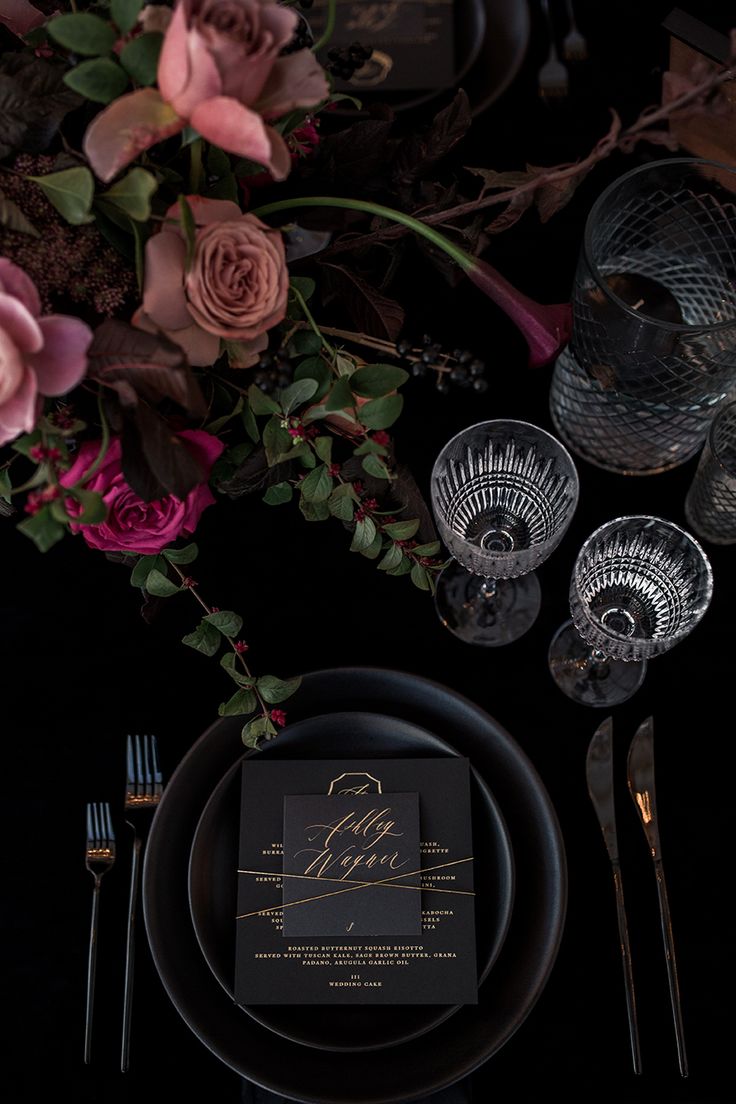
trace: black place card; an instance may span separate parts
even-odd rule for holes
[[[420,936],[421,930],[420,847],[418,794],[383,794],[286,796],[284,800],[283,871],[283,936]]]
[[[285,761],[249,760],[243,761],[236,931],[235,999],[242,1004],[460,1004],[477,1002],[477,982],[469,766],[465,758],[430,759]],[[320,851],[301,854],[309,828],[314,838],[305,842]],[[417,853],[418,863],[390,868]],[[418,836],[411,825],[418,809]]]
[[[335,86],[360,98],[361,91],[419,91],[450,86],[455,74],[454,18],[454,0],[337,0],[335,26],[328,48],[346,48],[356,42],[373,49],[372,57],[348,80],[335,79]],[[327,0],[316,0],[307,17],[315,37],[319,39],[326,24]],[[327,61],[325,49],[320,55],[320,60]]]

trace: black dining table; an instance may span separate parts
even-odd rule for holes
[[[212,603],[242,613],[254,668],[288,676],[341,667],[372,667],[420,675],[467,697],[507,731],[537,769],[559,821],[567,864],[567,912],[560,946],[546,984],[516,1030],[495,1054],[435,1102],[659,1101],[716,1104],[733,1098],[732,1057],[735,940],[731,899],[734,820],[734,658],[736,559],[733,547],[705,545],[714,573],[713,603],[699,626],[670,652],[651,661],[644,684],[630,701],[612,710],[619,833],[640,1025],[643,1073],[632,1074],[611,872],[585,780],[586,749],[605,713],[568,701],[548,674],[547,648],[558,626],[569,617],[568,589],[575,556],[585,538],[604,521],[626,514],[654,514],[686,527],[682,503],[698,462],[697,458],[657,476],[625,477],[577,460],[581,491],[577,511],[559,547],[539,569],[542,610],[526,636],[503,648],[464,645],[441,625],[430,596],[348,550],[349,538],[338,521],[307,524],[293,505],[268,506],[257,495],[220,501],[201,517],[195,576]],[[119,1073],[127,872],[124,861],[103,881],[93,1062],[83,1065],[85,976],[92,881],[83,864],[86,801],[110,800],[116,813],[122,858],[128,841],[122,815],[126,733],[156,733],[166,780],[212,721],[227,691],[220,666],[179,643],[196,622],[194,604],[186,594],[141,614],[141,595],[123,567],[69,538],[42,556],[10,522],[0,521],[3,583],[0,599],[0,676],[2,688],[3,1018],[0,1081],[9,1102],[71,1099],[77,1104],[153,1104],[159,1100],[273,1103],[274,1098],[219,1060],[188,1028],[162,984],[139,921],[130,1070]],[[539,8],[532,3],[532,32],[524,65],[509,89],[475,120],[468,136],[451,155],[456,164],[505,169],[575,160],[606,132],[611,105],[628,121],[657,99],[669,47],[662,24],[671,4],[626,2],[577,4],[578,21],[588,40],[591,58],[572,67],[570,94],[563,103],[543,104],[536,92],[536,72],[547,53]],[[405,387],[406,408],[395,428],[396,451],[428,501],[431,464],[444,443],[466,425],[496,417],[521,419],[553,431],[548,405],[551,368],[528,369],[525,344],[510,322],[463,278],[451,286],[418,250],[402,270],[400,291],[413,333],[471,350],[487,363],[488,390],[438,392],[430,378],[412,378]],[[486,255],[511,281],[541,303],[568,299],[587,212],[614,177],[667,151],[642,144],[631,155],[615,155],[591,173],[565,208],[544,226],[533,213],[491,242]],[[690,1067],[688,1079],[679,1076],[654,875],[646,842],[625,784],[626,750],[639,724],[653,717],[658,800]],[[331,1079],[330,1055],[324,1054],[324,1079]]]

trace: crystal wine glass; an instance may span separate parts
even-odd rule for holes
[[[552,640],[549,651],[549,665],[553,678],[566,695],[581,704],[607,708],[630,699],[644,680],[648,658],[668,651],[691,632],[705,613],[712,595],[712,570],[703,549],[691,535],[669,521],[649,516],[627,516],[612,520],[595,531],[582,546],[574,566],[570,590],[571,621],[565,622]]]
[[[443,571],[438,579],[435,604],[442,623],[463,641],[484,646],[498,646],[513,642],[530,628],[540,608],[540,587],[533,572],[560,543],[577,505],[579,484],[576,468],[567,450],[550,433],[523,421],[497,420],[478,423],[460,432],[443,447],[434,465],[431,481],[432,506],[440,535],[454,560]]]

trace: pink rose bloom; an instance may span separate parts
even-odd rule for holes
[[[23,433],[32,431],[41,412],[42,396],[60,396],[76,386],[86,373],[87,365],[86,353],[92,340],[92,332],[88,326],[76,318],[60,315],[41,316],[41,303],[35,285],[24,271],[6,258],[0,258],[0,446],[8,443]]]
[[[178,435],[202,466],[203,482],[195,487],[182,501],[171,494],[153,502],[146,502],[133,491],[123,477],[121,463],[122,450],[119,438],[113,438],[101,466],[85,486],[86,490],[94,491],[101,495],[108,509],[106,521],[93,525],[71,525],[72,531],[81,532],[90,547],[104,551],[117,551],[144,554],[155,554],[181,536],[187,536],[194,532],[204,509],[215,501],[207,483],[212,466],[223,450],[225,444],[217,438],[201,430],[186,430]],[[100,441],[83,443],[74,464],[60,481],[65,486],[71,486],[83,479],[99,453],[100,445]],[[66,508],[73,508],[69,500]]]
[[[190,196],[188,200],[197,226],[194,255],[187,271],[185,238],[178,222],[164,222],[162,230],[147,241],[143,306],[134,316],[133,324],[150,332],[162,331],[185,351],[191,364],[204,367],[213,364],[219,355],[221,338],[227,341],[231,363],[244,368],[256,362],[260,351],[267,346],[266,332],[284,318],[288,291],[288,275],[281,232],[268,227],[252,214],[243,214],[235,202]],[[168,211],[168,219],[178,219],[180,209],[177,204]]]
[[[297,13],[270,0],[179,0],[166,32],[158,67],[158,89],[141,89],[118,98],[95,118],[84,138],[84,151],[98,177],[107,182],[144,149],[189,125],[208,141],[230,153],[245,157],[267,167],[275,179],[282,180],[290,173],[290,151],[283,137],[263,120],[276,119],[297,108],[314,106],[330,95],[324,71],[310,49],[305,48],[281,57],[281,50],[291,42],[298,20]]]

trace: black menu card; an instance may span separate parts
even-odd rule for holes
[[[247,759],[243,762],[236,929],[235,998],[239,1004],[460,1004],[477,1002],[469,762],[464,758],[426,759],[272,761]]]

